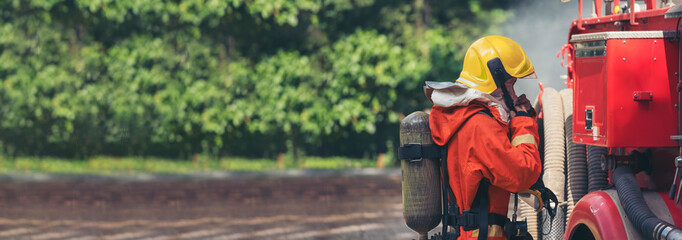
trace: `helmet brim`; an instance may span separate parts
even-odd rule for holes
[[[523,77],[517,78],[520,79],[537,79],[537,76],[535,72],[532,73],[527,75]]]

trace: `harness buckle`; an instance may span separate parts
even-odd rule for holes
[[[463,227],[463,229],[467,231],[475,229],[477,229],[478,225],[478,214],[470,211],[468,210],[464,210],[460,218],[459,225]]]

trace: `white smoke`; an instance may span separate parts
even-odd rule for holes
[[[562,3],[558,0],[543,0],[531,1],[525,0],[523,1],[513,1],[512,10],[514,15],[500,28],[502,35],[509,37],[521,45],[535,67],[538,79],[522,79],[516,82],[515,90],[518,95],[525,93],[530,100],[535,99],[540,90],[538,86],[538,81],[542,82],[545,87],[551,87],[558,90],[566,88],[564,80],[559,77],[567,73],[566,68],[560,67],[561,60],[556,56],[561,47],[568,42],[568,35],[571,24],[578,16],[578,0],[567,3]],[[583,16],[589,16],[592,11],[592,1],[584,0],[583,7]]]

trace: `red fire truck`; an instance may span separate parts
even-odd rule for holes
[[[571,110],[565,111],[566,137],[567,220],[563,239],[678,239],[676,227],[682,225],[682,210],[680,206],[679,169],[682,165],[682,114],[681,105],[682,75],[680,20],[682,16],[682,6],[678,6],[672,1],[647,0],[642,2],[594,1],[593,18],[582,19],[582,0],[579,0],[579,18],[572,23],[568,36],[568,42],[562,50],[567,59],[564,63],[568,70],[567,87],[572,90],[572,96],[562,99]]]

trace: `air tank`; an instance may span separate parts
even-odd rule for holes
[[[407,226],[419,234],[418,239],[423,240],[428,239],[428,232],[439,225],[442,216],[440,168],[440,159],[422,159],[412,160],[401,160],[402,180],[402,189],[403,211],[404,220]],[[409,115],[402,120],[400,127],[400,139],[401,147],[410,144],[433,145],[429,124],[428,114],[422,111],[418,111]]]

